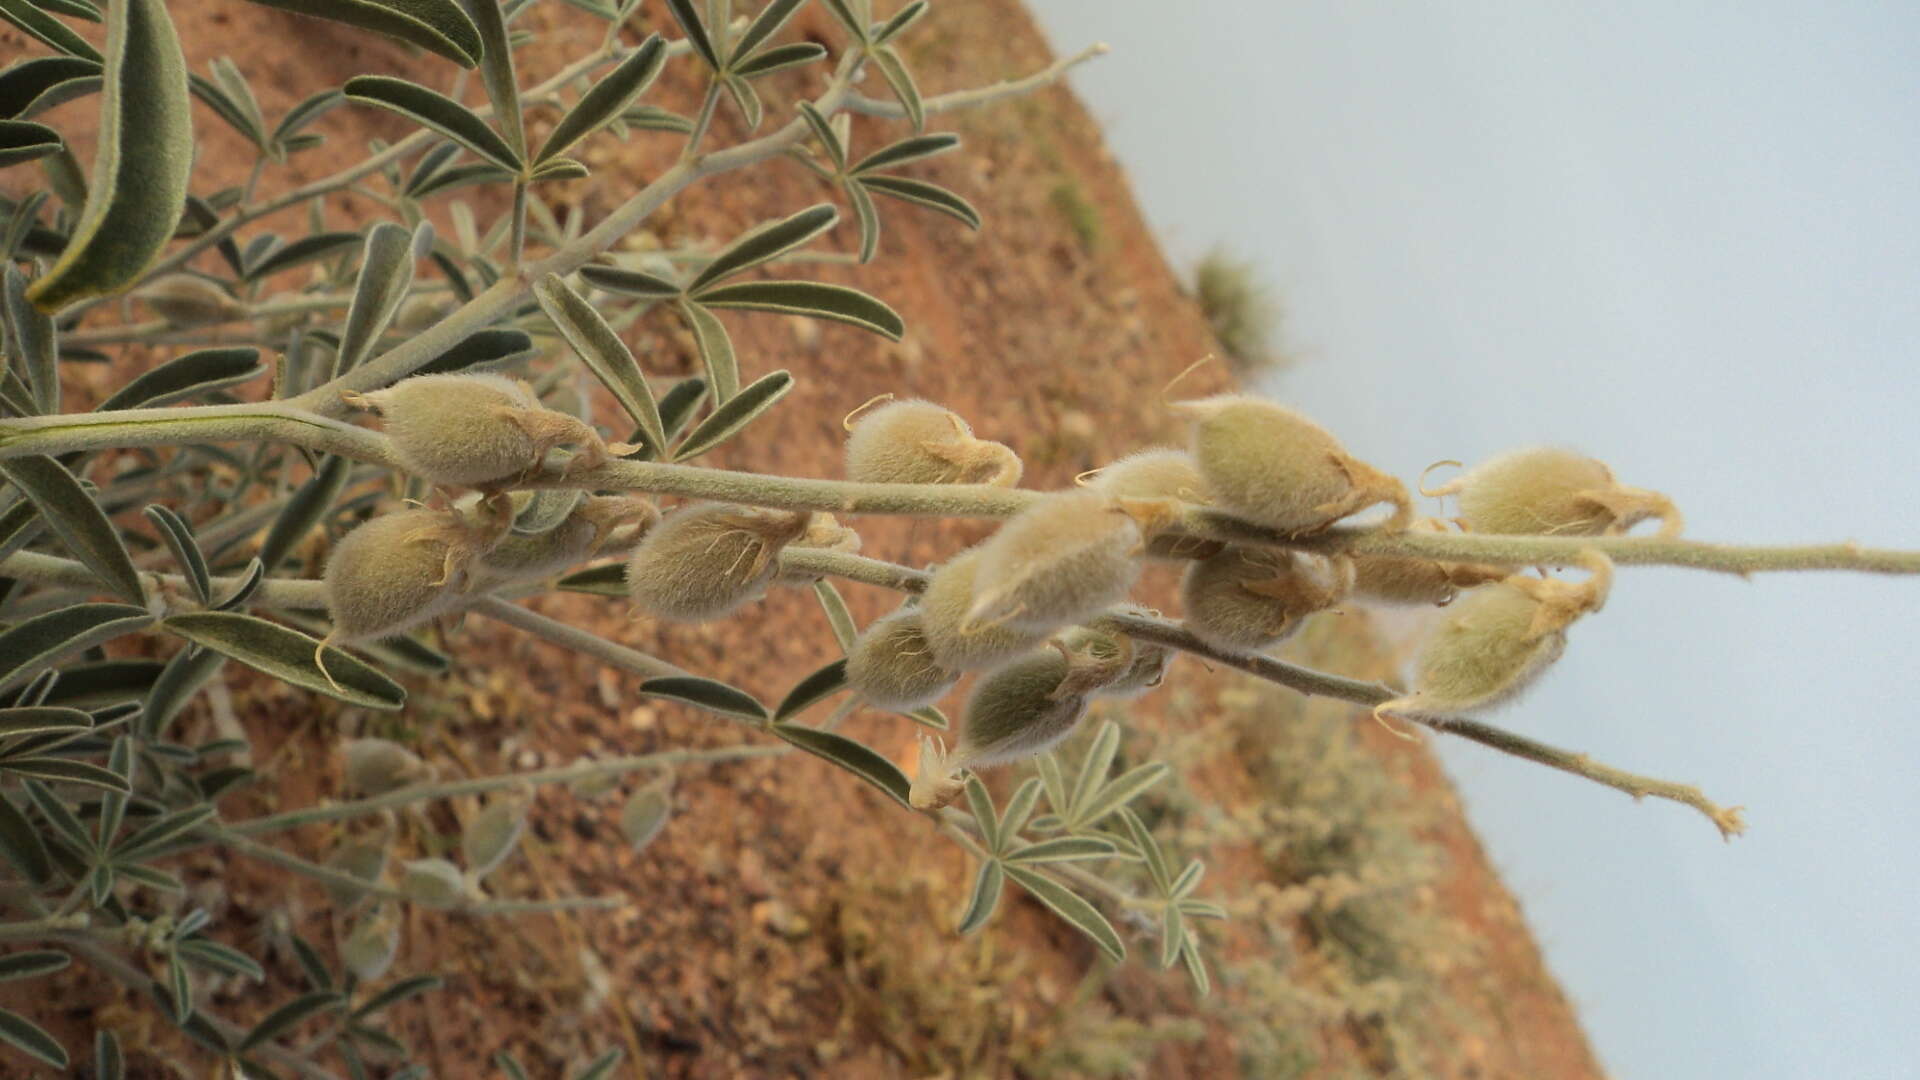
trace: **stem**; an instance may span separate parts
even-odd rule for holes
[[[0,940],[20,938],[36,938],[63,931],[86,930],[90,923],[90,915],[86,913],[62,914],[37,919],[0,924]]]
[[[614,666],[649,678],[688,675],[685,670],[665,661],[611,642],[595,635],[496,597],[489,596],[476,601],[468,609],[533,634],[560,646],[594,657]]]
[[[527,227],[528,195],[528,185],[525,178],[515,180],[511,213],[509,260],[511,266],[518,268],[523,260]]]
[[[1110,46],[1102,42],[1089,46],[1073,56],[1061,58],[1041,71],[1017,80],[1007,80],[990,86],[955,92],[924,99],[922,108],[928,114],[975,106],[1031,92],[1057,81],[1072,68],[1110,52]],[[881,100],[854,93],[847,96],[844,106],[848,111],[881,117],[907,118],[906,110],[898,102]]]

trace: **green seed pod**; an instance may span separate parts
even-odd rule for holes
[[[682,507],[667,515],[635,549],[627,564],[626,579],[631,600],[643,612],[661,618],[682,621],[700,621],[721,617],[760,597],[778,571],[779,550],[806,532],[811,516],[805,512],[790,512],[710,503]]]
[[[441,858],[427,858],[406,862],[401,867],[399,888],[410,900],[436,906],[450,906],[463,900],[467,896],[465,880],[459,868],[449,861]]]
[[[1084,652],[1103,661],[1117,662],[1123,657],[1128,661],[1111,682],[1099,686],[1092,691],[1094,696],[1127,699],[1138,698],[1162,683],[1174,657],[1174,650],[1156,643],[1137,641],[1123,634],[1096,627],[1074,627],[1060,635],[1061,642],[1072,652]]]
[[[653,783],[637,789],[622,809],[619,821],[622,832],[634,852],[639,852],[653,842],[669,822],[673,810],[670,779]]]
[[[397,954],[401,929],[400,911],[397,905],[385,904],[363,917],[342,942],[339,949],[342,966],[362,984],[372,983],[382,977],[391,966]]]
[[[1237,394],[1173,404],[1172,408],[1193,420],[1192,454],[1218,506],[1260,524],[1294,535],[1316,532],[1352,514],[1379,503],[1390,503],[1396,508],[1389,525],[1403,525],[1410,515],[1410,502],[1403,483],[1352,457],[1332,434],[1298,412],[1258,398]]]
[[[434,771],[421,758],[395,742],[379,738],[359,738],[346,743],[344,769],[347,791],[365,796],[376,796],[431,779]]]
[[[967,617],[973,603],[975,573],[979,565],[980,549],[976,548],[957,555],[933,571],[919,605],[922,631],[936,664],[948,670],[965,671],[991,668],[1040,646],[1048,635],[1004,624],[970,623]]]
[[[609,448],[594,429],[575,417],[543,407],[526,382],[494,374],[450,373],[413,376],[376,392],[342,395],[349,404],[378,411],[403,469],[433,484],[451,487],[489,487],[540,469],[549,450],[568,443],[582,448],[566,465],[569,472],[597,467],[621,447]]]
[[[908,799],[915,808],[937,808],[950,802],[960,792],[959,770],[1009,763],[1039,754],[1064,740],[1085,712],[1091,692],[1121,676],[1132,657],[1099,657],[1091,651],[1076,651],[1056,640],[1051,648],[1023,657],[979,679],[965,706],[963,728],[955,747],[949,751],[930,738],[922,737],[920,762]]]
[[[1425,644],[1416,669],[1414,693],[1376,707],[1375,715],[1438,718],[1499,705],[1515,697],[1564,652],[1567,627],[1582,615],[1601,609],[1610,586],[1613,566],[1604,556],[1588,551],[1580,561],[1592,573],[1587,581],[1576,584],[1554,579],[1517,575],[1474,591],[1458,602]]]
[[[135,295],[159,316],[174,327],[186,327],[241,320],[248,316],[250,309],[214,283],[192,274],[171,274],[163,277],[140,289]]]
[[[847,421],[846,474],[851,481],[873,483],[983,483],[1009,487],[1017,483],[1024,469],[1018,456],[1003,444],[977,439],[961,416],[926,400],[892,401]]]
[[[328,856],[323,864],[326,868],[370,884],[377,883],[387,868],[391,838],[390,833],[383,833],[361,839],[345,841]],[[353,888],[327,881],[324,886],[329,899],[338,910],[350,910],[369,894],[365,888]]]
[[[351,642],[392,636],[449,611],[461,601],[472,563],[496,544],[506,525],[505,513],[498,510],[476,522],[458,512],[412,509],[376,517],[348,533],[333,549],[322,578],[332,628],[315,654],[324,674],[324,645],[335,642]]]
[[[904,609],[876,621],[861,634],[849,652],[846,669],[847,681],[866,704],[893,711],[907,711],[934,703],[958,681],[961,672],[935,664],[918,609]]]
[[[1511,573],[1507,568],[1480,564],[1446,562],[1438,560],[1381,556],[1354,556],[1353,561],[1355,574],[1354,594],[1383,604],[1409,606],[1444,606],[1452,602],[1460,591],[1503,579]],[[1445,524],[1435,519],[1418,519],[1409,526],[1410,531],[1445,532]]]
[[[531,799],[527,792],[516,792],[496,800],[467,823],[462,832],[462,856],[471,879],[476,882],[482,880],[502,863],[514,850],[522,835]]]
[[[1336,604],[1352,588],[1353,572],[1351,561],[1277,549],[1231,546],[1219,554],[1192,564],[1183,577],[1181,591],[1185,626],[1199,638],[1218,647],[1238,651],[1262,650],[1297,632],[1307,616]]]
[[[808,549],[850,554],[858,553],[862,545],[861,537],[853,528],[840,524],[832,514],[815,512],[804,535],[789,544],[789,549]],[[821,575],[798,570],[783,569],[776,576],[776,584],[791,587],[807,587],[820,580]]]
[[[1685,525],[1674,502],[1661,493],[1619,484],[1606,464],[1569,450],[1547,446],[1513,450],[1486,460],[1448,484],[1422,494],[1458,496],[1462,524],[1472,532],[1499,534],[1548,534],[1572,536],[1619,535],[1651,517],[1661,519],[1660,537],[1678,537]]]
[[[967,616],[971,623],[1000,623],[1033,631],[1048,631],[1091,616],[1123,600],[1139,577],[1146,539],[1172,520],[1179,504],[1169,501],[1115,499],[1096,491],[1055,492],[1009,520],[981,546],[973,602]]]
[[[648,500],[640,497],[594,496],[583,500],[559,525],[536,535],[509,534],[503,537],[481,558],[479,578],[483,588],[507,581],[537,581],[559,573],[607,549],[631,548],[661,519],[658,509]]]

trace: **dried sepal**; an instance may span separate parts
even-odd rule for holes
[[[849,650],[846,668],[846,680],[865,704],[893,711],[907,711],[932,704],[954,686],[962,672],[938,665],[925,636],[919,610],[906,608],[878,620],[868,627]]]
[[[667,515],[634,550],[627,564],[626,581],[633,604],[645,614],[680,621],[700,621],[724,616],[760,597],[777,573],[779,550],[807,532],[810,514],[708,503],[683,507]]]
[[[1024,467],[1017,454],[1003,444],[975,438],[969,425],[957,414],[935,403],[907,399],[860,410],[847,418],[846,477],[857,482],[942,484],[979,483],[1010,487],[1018,483]]]
[[[579,418],[544,407],[525,381],[488,373],[446,373],[415,376],[368,394],[344,394],[342,398],[355,407],[375,410],[381,417],[403,470],[439,486],[492,488],[539,470],[550,450],[567,444],[579,448],[567,465],[568,472],[596,468],[622,447],[610,448],[596,431]]]
[[[1034,631],[1048,631],[1091,616],[1123,600],[1139,576],[1147,539],[1172,522],[1179,504],[1166,500],[1117,499],[1100,492],[1082,490],[1053,493],[1009,520],[981,546],[972,604],[967,615],[970,624],[999,623]]]
[[[1515,697],[1564,652],[1567,628],[1582,615],[1602,608],[1611,584],[1613,564],[1600,553],[1588,551],[1578,560],[1591,574],[1581,583],[1518,574],[1474,591],[1456,603],[1425,644],[1416,668],[1414,692],[1376,707],[1376,715],[1441,719],[1467,711],[1494,707]]]
[[[1070,651],[1083,651],[1104,661],[1115,661],[1117,670],[1113,679],[1093,689],[1093,696],[1131,699],[1139,697],[1162,683],[1175,655],[1175,651],[1164,645],[1136,640],[1120,633],[1096,627],[1073,627],[1059,636],[1062,642]],[[1124,667],[1118,664],[1124,658]]]
[[[1472,532],[1497,534],[1544,534],[1574,536],[1622,535],[1643,520],[1661,520],[1660,537],[1678,537],[1684,528],[1683,518],[1671,499],[1662,493],[1620,484],[1607,464],[1573,451],[1554,447],[1531,447],[1507,452],[1488,459],[1440,488],[1422,490],[1425,495],[1458,495],[1461,524]]]
[[[1185,626],[1204,641],[1223,648],[1242,651],[1265,649],[1287,638],[1299,629],[1307,616],[1338,603],[1352,587],[1354,572],[1350,559],[1277,549],[1231,546],[1212,557],[1194,562],[1182,577],[1181,594]]]
[[[841,524],[831,513],[815,512],[803,535],[789,544],[790,548],[818,550],[848,554],[858,553],[862,545],[861,537],[852,527]],[[776,583],[788,587],[807,587],[820,580],[821,575],[795,570],[782,569],[776,576]]]
[[[1451,603],[1461,591],[1501,580],[1512,572],[1507,568],[1483,564],[1449,562],[1431,559],[1387,556],[1354,556],[1354,594],[1383,604],[1413,606],[1444,606]],[[1444,532],[1447,524],[1437,519],[1425,518],[1414,521],[1409,527],[1409,531]]]
[[[1411,516],[1409,496],[1402,482],[1351,456],[1332,434],[1300,413],[1260,398],[1243,395],[1225,395],[1173,404],[1172,409],[1193,421],[1191,453],[1219,506],[1249,520],[1295,536],[1319,531],[1358,511],[1384,502],[1395,507],[1388,527],[1402,526]]]
[[[923,633],[936,663],[947,669],[965,671],[991,668],[1038,647],[1046,640],[1047,631],[1033,631],[1009,625],[969,622],[968,615],[974,603],[975,575],[980,563],[980,548],[960,553],[933,571],[919,605]]]

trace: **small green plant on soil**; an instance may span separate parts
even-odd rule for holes
[[[1193,294],[1227,358],[1243,373],[1276,367],[1284,362],[1275,339],[1283,316],[1280,302],[1272,287],[1263,280],[1253,262],[1239,259],[1217,247],[1202,258],[1194,269]]]
[[[834,200],[795,209],[712,248],[633,256],[617,249],[665,205],[797,160],[852,209],[852,263],[878,254],[884,210],[983,224],[964,196],[911,175],[913,163],[959,148],[938,116],[1044,87],[1098,47],[1010,83],[925,97],[900,50],[930,12],[925,0],[877,13],[866,0],[819,0],[840,27],[834,42],[788,40],[799,0],[736,11],[730,0],[664,0],[657,34],[637,31],[639,0],[568,0],[598,43],[538,78],[515,68],[527,0],[264,0],[408,41],[424,52],[411,79],[359,74],[269,118],[233,61],[190,72],[163,0],[0,3],[2,17],[45,47],[0,71],[0,232],[6,365],[0,372],[0,932],[0,979],[39,979],[78,961],[134,988],[203,1052],[248,1076],[424,1075],[389,1029],[391,1011],[440,984],[434,972],[393,970],[402,930],[420,907],[494,916],[618,903],[617,897],[519,898],[489,887],[543,788],[639,777],[621,823],[636,846],[669,825],[671,770],[787,752],[819,757],[892,800],[902,829],[936,830],[978,860],[976,881],[953,905],[958,933],[979,931],[1010,884],[1055,912],[1115,962],[1142,941],[1151,960],[1209,986],[1200,925],[1226,913],[1201,892],[1202,865],[1167,852],[1130,805],[1167,775],[1163,761],[1116,769],[1110,728],[1071,762],[1048,755],[1098,700],[1144,694],[1182,654],[1440,731],[1614,787],[1694,807],[1730,837],[1742,820],[1692,787],[1631,774],[1479,720],[1553,663],[1574,623],[1602,608],[1615,566],[1661,564],[1745,574],[1783,569],[1920,573],[1920,554],[1834,546],[1759,549],[1685,541],[1672,504],[1578,453],[1530,448],[1481,464],[1452,481],[1459,521],[1414,521],[1405,484],[1369,466],[1308,417],[1249,395],[1181,402],[1189,446],[1125,459],[1065,492],[1020,488],[1019,433],[981,432],[935,402],[883,401],[849,419],[845,479],[722,471],[700,460],[782,404],[797,376],[736,350],[719,312],[799,315],[899,338],[903,316],[866,291],[806,279],[807,246],[840,224]],[[228,818],[221,798],[256,781],[244,736],[192,734],[182,710],[236,664],[364,710],[404,710],[397,671],[436,672],[449,661],[415,632],[436,619],[476,613],[644,678],[639,690],[741,725],[742,746],[579,762],[450,782],[401,742],[369,736],[346,746],[342,798],[253,818]],[[555,588],[603,595],[650,619],[690,622],[736,617],[772,587],[812,590],[844,656],[771,700],[538,613],[518,601]],[[210,847],[323,883],[342,931],[333,949],[279,934],[306,986],[233,1015],[204,992],[213,981],[261,981],[262,961],[185,890],[177,859]],[[1317,611],[1348,598],[1452,606],[1403,689],[1304,668],[1265,654]],[[678,159],[594,220],[548,209],[548,184],[587,174],[580,147],[615,137],[676,142]],[[858,550],[860,517],[1007,518],[996,535],[927,572]],[[310,124],[328,110],[384,111],[411,129],[338,172],[295,185],[286,166],[321,140]],[[104,1028],[88,1048],[67,1047],[21,1013],[0,1010],[0,1041],[37,1062],[120,1077],[126,1048]],[[908,771],[812,711],[842,692],[925,732]],[[390,814],[482,796],[444,851],[395,865]],[[619,335],[642,318],[680,322],[697,345],[702,373],[667,383]],[[216,191],[195,183],[196,128],[227,124],[255,150],[246,182]],[[1129,594],[1147,559],[1187,563],[1181,619],[1130,605]],[[63,411],[82,364],[153,358],[90,411]],[[76,100],[97,111],[99,142],[84,170],[46,110]],[[903,608],[863,630],[847,615],[836,580],[898,590]],[[698,71],[706,92],[690,117],[646,101],[665,64]],[[274,839],[315,822],[341,828],[338,849],[311,863]],[[625,418],[603,432],[568,387],[582,364]],[[327,225],[327,205],[348,194],[375,200],[383,220],[350,232]],[[998,805],[974,771],[1029,759],[1038,771]],[[851,146],[852,114],[898,122],[891,141]],[[808,95],[769,102],[763,78],[812,79]],[[307,207],[304,234],[271,233],[263,218]],[[972,678],[964,714],[950,721],[932,702]],[[745,138],[716,146],[719,109],[737,112]],[[501,211],[488,221],[456,195],[479,192]],[[610,1051],[575,1075],[607,1076],[618,1058]],[[528,113],[559,117],[536,142]],[[473,74],[486,104],[463,104]],[[74,29],[103,22],[103,45]]]

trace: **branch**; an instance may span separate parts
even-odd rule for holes
[[[929,114],[984,104],[1040,89],[1058,80],[1074,67],[1110,52],[1110,46],[1101,41],[1072,56],[1058,59],[1046,68],[1024,78],[1004,81],[990,86],[940,95],[924,99],[924,111]],[[891,118],[907,118],[906,110],[897,102],[879,100],[855,93],[849,95],[845,103],[846,111]]]

